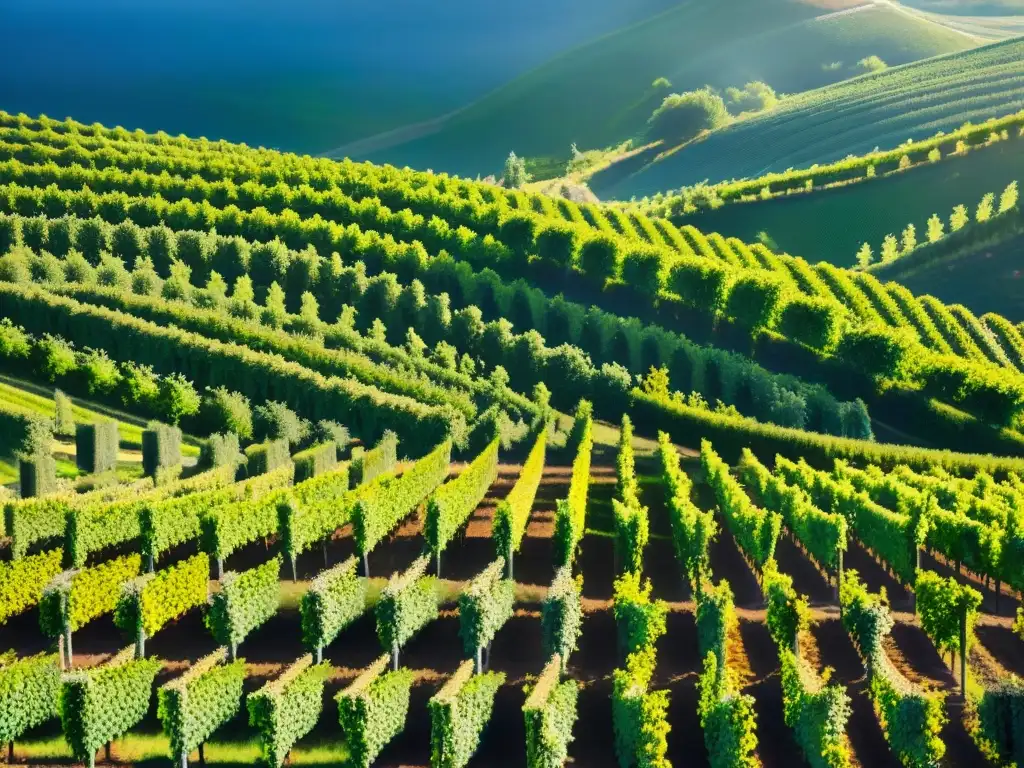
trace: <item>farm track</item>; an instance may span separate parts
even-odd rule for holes
[[[578,560],[584,579],[584,625],[579,647],[569,660],[569,674],[580,683],[579,722],[570,751],[574,764],[602,768],[616,766],[611,718],[611,672],[620,662],[611,607],[613,548],[609,507],[615,480],[613,453],[595,445],[587,531]],[[493,722],[484,735],[473,766],[521,766],[525,736],[522,718],[523,687],[543,664],[539,603],[553,574],[551,537],[556,500],[567,494],[571,466],[548,465],[514,570],[520,598],[515,615],[494,639],[491,668],[508,675],[495,700]],[[652,536],[645,555],[645,575],[652,580],[654,596],[669,602],[668,633],[659,643],[658,669],[653,685],[671,691],[669,757],[677,766],[708,765],[697,709],[700,661],[692,596],[675,560],[664,491],[653,455],[637,455],[643,503],[649,506]],[[756,579],[720,518],[722,531],[710,554],[714,578],[728,580],[734,590],[740,623],[736,662],[745,692],[753,696],[758,719],[759,755],[766,768],[806,764],[790,728],[785,725],[777,651],[765,624],[764,602]],[[861,661],[838,618],[832,585],[787,534],[776,547],[780,569],[793,577],[796,589],[810,598],[814,626],[804,640],[807,657],[821,669],[832,667],[832,679],[847,687],[853,707],[848,729],[855,765],[897,767],[874,714]],[[982,759],[963,727],[956,682],[909,612],[910,596],[870,554],[854,543],[846,557],[847,568],[856,568],[873,591],[885,586],[894,603],[896,623],[890,645],[894,662],[911,680],[948,691],[947,708],[950,720],[943,732],[949,765],[980,764]],[[386,768],[429,765],[429,699],[463,661],[457,611],[450,605],[402,652],[402,664],[417,673],[407,727],[374,764]],[[334,669],[318,726],[297,745],[300,750],[341,739],[333,695],[381,654],[372,613],[365,614],[325,651]],[[489,493],[442,559],[442,578],[451,595],[495,557],[489,535],[496,502],[510,491],[520,468],[503,464]],[[253,691],[303,653],[299,613],[289,604],[242,645],[240,652],[250,665],[245,690]],[[157,683],[168,681],[216,646],[194,611],[148,642],[149,653],[167,661]],[[414,515],[371,555],[370,568],[375,580],[406,568],[422,551],[422,521]],[[984,649],[1008,671],[1024,673],[1024,654],[1006,616],[982,615],[977,632]],[[108,615],[75,633],[76,661],[84,665],[99,663],[126,644]],[[21,655],[45,650],[35,609],[0,626],[0,648],[14,647]],[[262,540],[230,556],[227,568],[244,569],[265,561],[275,550]],[[349,526],[339,531],[326,547],[327,565],[338,564],[355,552]],[[216,741],[244,743],[253,737],[241,714],[217,733]],[[317,548],[299,557],[299,579],[308,580],[325,567],[324,550]],[[31,734],[34,741],[59,735],[59,723],[53,722]],[[154,710],[133,733],[159,733]],[[695,499],[704,508],[714,503],[706,486],[697,484]],[[161,567],[194,552],[184,547],[161,563]],[[296,595],[301,586],[283,582],[283,593]],[[135,765],[167,766],[167,760],[143,760]]]

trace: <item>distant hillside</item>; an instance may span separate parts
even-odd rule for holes
[[[504,86],[459,113],[400,144],[378,148],[368,158],[378,161],[438,169],[469,175],[496,172],[510,149],[527,156],[567,155],[573,141],[582,149],[611,145],[639,131],[667,91],[651,88],[656,77],[670,79],[672,92],[709,85],[722,88],[762,79],[780,92],[793,93],[817,87],[850,74],[855,61],[876,54],[892,65],[973,47],[980,42],[976,37],[930,22],[890,6],[850,0],[687,0],[662,14],[572,50]]]
[[[707,179],[718,180],[759,176],[765,173],[839,160],[850,154],[863,154],[877,147],[894,147],[909,139],[922,139],[958,127],[968,120],[977,122],[1024,108],[1024,40],[1017,39],[884,71],[794,96],[771,113],[736,123],[672,153],[665,154],[601,194],[622,199],[650,194]]]
[[[897,235],[909,223],[913,223],[923,238],[929,216],[937,213],[946,223],[953,207],[963,204],[973,211],[983,196],[990,192],[997,194],[1013,180],[1024,181],[1024,139],[1017,135],[1019,128],[1014,126],[1011,139],[972,150],[962,156],[945,155],[942,160],[935,162],[924,161],[904,171],[833,188],[780,196],[767,200],[729,203],[721,207],[674,219],[677,224],[691,224],[703,230],[725,232],[746,241],[754,241],[763,236],[779,249],[794,254],[813,255],[816,260],[826,260],[838,266],[852,266],[861,243],[869,242],[877,256],[882,241],[887,234]]]
[[[243,0],[126,3],[122,0],[3,0],[0,18],[4,38],[0,50],[0,101],[7,110],[63,116],[74,113],[85,120],[244,142],[300,152],[317,152],[377,133],[448,113],[574,46],[629,25],[673,6],[678,0],[586,0],[584,14],[580,0],[523,0],[511,4],[470,0],[374,0],[258,2]]]

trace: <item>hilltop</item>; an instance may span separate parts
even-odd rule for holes
[[[673,92],[709,85],[722,88],[762,79],[779,92],[796,93],[850,76],[857,60],[875,54],[890,64],[900,64],[940,54],[965,50],[983,42],[977,37],[907,14],[888,5],[854,0],[728,0],[710,3],[687,0],[658,15],[568,51],[498,89],[449,118],[429,126],[408,142],[378,148],[368,159],[471,175],[493,173],[511,149],[524,156],[566,156],[573,141],[581,148],[604,147],[618,142],[642,129],[650,114],[668,92],[652,85],[657,78],[668,78]]]

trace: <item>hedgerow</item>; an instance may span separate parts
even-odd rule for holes
[[[799,487],[809,494],[814,504],[822,510],[837,512],[845,517],[853,532],[862,544],[887,563],[904,584],[913,584],[918,570],[918,553],[926,538],[930,519],[921,511],[913,516],[891,511],[875,503],[864,493],[856,490],[848,480],[836,481],[829,475],[811,468],[804,462],[794,463],[777,455],[776,471],[786,482]]]
[[[846,768],[851,765],[851,752],[846,733],[846,726],[852,711],[849,695],[840,684],[824,684],[809,665],[788,648],[780,647],[779,652],[785,723],[792,729],[805,758],[813,768]]]
[[[312,657],[307,654],[289,666],[277,679],[268,682],[261,688],[248,696],[246,700],[250,725],[259,731],[262,761],[267,765],[276,768],[284,763],[293,745],[314,728],[322,711],[325,681],[331,670],[326,664],[313,664]]]
[[[264,443],[252,445],[245,449],[244,453],[246,458],[246,475],[252,477],[271,472],[285,465],[291,466],[292,462],[288,442],[284,440],[271,440]]]
[[[302,597],[300,603],[303,643],[316,657],[318,664],[322,657],[323,648],[330,644],[345,627],[361,615],[366,609],[366,580],[357,575],[357,561],[354,556],[344,562],[319,574]]]
[[[790,649],[799,656],[799,634],[808,629],[810,624],[808,599],[798,596],[793,586],[791,577],[779,571],[773,559],[762,572],[762,589],[766,604],[766,622],[769,632],[779,649]]]
[[[295,482],[301,482],[332,470],[338,465],[337,446],[333,441],[326,443],[321,443],[299,452],[291,457],[295,467]]]
[[[421,556],[403,573],[393,575],[381,593],[375,608],[377,635],[382,647],[390,652],[396,669],[398,665],[398,651],[425,626],[439,616],[440,596],[436,577],[424,575],[430,562],[427,556]]]
[[[182,675],[162,685],[158,690],[158,716],[164,733],[169,740],[171,759],[183,766],[189,754],[205,742],[221,725],[235,717],[241,709],[246,668],[244,659],[226,662],[227,651],[224,647],[217,650],[196,662]]]
[[[702,672],[697,683],[699,697],[698,712],[710,762],[713,768],[755,768],[760,764],[756,754],[757,745],[756,722],[753,696],[739,693],[734,671],[727,666],[728,648],[732,635],[738,630],[731,590],[727,582],[722,581],[716,586],[708,583],[698,596],[697,611],[698,645],[704,659]]]
[[[163,663],[155,659],[134,659],[134,647],[122,651],[105,664],[87,669],[63,674],[59,697],[59,709],[64,737],[76,759],[93,768],[97,749],[121,735],[144,718],[150,707],[153,683]]]
[[[140,550],[149,562],[151,570],[157,558],[177,546],[199,538],[202,534],[202,519],[216,514],[216,510],[240,503],[257,504],[265,497],[290,485],[293,474],[290,467],[286,466],[270,473],[236,483],[171,498],[144,503],[139,510]],[[226,478],[234,477],[234,467],[228,466],[216,470]]]
[[[628,656],[647,646],[653,646],[666,631],[666,619],[669,605],[662,600],[651,600],[651,580],[644,582],[639,572],[627,572],[615,579],[613,595],[613,612],[618,630],[619,648],[622,655]]]
[[[157,478],[157,482],[176,471],[180,472],[181,458],[181,444],[182,434],[180,428],[153,422],[143,431],[142,440],[143,467],[145,475]]]
[[[546,427],[539,434],[530,452],[522,466],[518,479],[507,497],[498,503],[492,525],[492,535],[497,556],[504,558],[508,565],[508,577],[512,578],[514,554],[519,551],[533,505],[544,471],[548,432]]]
[[[869,693],[890,747],[901,762],[909,768],[923,768],[937,764],[945,753],[945,746],[940,737],[946,718],[944,708],[944,694],[936,692],[924,693],[911,684],[892,664],[884,650],[883,641],[893,626],[893,619],[883,599],[868,592],[855,571],[846,571],[840,590],[841,620],[862,656],[869,674]]]
[[[497,476],[498,458],[500,442],[496,439],[454,479],[446,483],[432,493],[427,502],[424,529],[424,538],[431,553],[436,557],[439,565],[441,553],[480,503]]]
[[[710,442],[703,440],[701,446],[701,464],[708,482],[715,494],[718,506],[739,546],[760,572],[773,557],[782,523],[781,517],[777,512],[763,510],[756,507],[736,480],[729,474],[729,468],[714,451]]]
[[[353,511],[353,532],[357,550],[364,560],[380,540],[386,536],[436,488],[444,481],[448,474],[452,444],[446,440],[413,465],[405,469],[401,475],[384,474],[377,477],[366,487]]]
[[[117,340],[117,355],[138,364],[152,365],[157,372],[171,371],[206,375],[194,382],[201,387],[229,384],[243,394],[259,398],[268,389],[279,393],[282,399],[297,405],[302,415],[317,418],[321,414],[345,420],[358,435],[374,437],[364,426],[382,430],[389,426],[403,434],[416,436],[417,443],[409,444],[410,451],[434,444],[448,436],[461,437],[465,425],[461,415],[447,407],[425,405],[403,396],[392,395],[350,379],[328,377],[280,357],[212,339],[171,326],[163,326],[118,312],[49,294],[32,286],[0,285],[0,308],[5,314],[33,324],[34,332],[55,332],[72,342],[98,346]],[[310,392],[318,393],[310,400]]]
[[[278,498],[277,512],[278,520],[277,530],[279,537],[281,550],[291,563],[293,578],[296,574],[296,557],[319,541],[327,539],[351,520],[352,509],[360,494],[359,490],[349,491],[349,468],[347,464],[342,464],[332,471],[308,479],[298,484]]]
[[[353,485],[360,485],[367,484],[380,475],[392,472],[397,464],[397,455],[398,437],[394,432],[386,431],[374,448],[366,451],[362,451],[357,457],[354,448],[351,464],[351,474]]]
[[[559,568],[541,605],[541,621],[543,645],[546,655],[557,655],[563,665],[567,664],[568,658],[575,649],[582,631],[582,606],[581,601],[582,577],[574,578],[569,565]]]
[[[114,611],[120,597],[122,586],[140,573],[141,558],[138,554],[131,554],[88,568],[63,571],[44,588],[39,604],[39,620],[41,629],[46,636],[53,638],[64,637],[65,651],[69,665],[72,659],[71,633],[98,617]]]
[[[576,446],[568,495],[566,499],[558,499],[555,517],[554,544],[556,566],[571,566],[575,558],[577,548],[583,537],[585,531],[587,503],[590,475],[591,454],[593,445],[591,408],[587,402],[581,400],[570,436],[569,444]]]
[[[76,426],[76,462],[79,468],[88,474],[98,474],[115,470],[117,465],[119,445],[118,427],[116,421],[105,420],[92,424],[84,424]]]
[[[0,626],[6,623],[8,619],[29,609],[40,601],[46,587],[62,570],[63,551],[59,548],[7,562],[0,561]]]
[[[162,627],[193,609],[205,605],[209,595],[209,561],[205,555],[199,554],[163,570],[139,576],[123,584],[114,613],[115,624],[123,631],[137,638],[139,654],[143,656],[143,643],[146,638],[152,638]]]
[[[467,765],[477,750],[482,732],[491,718],[495,695],[506,679],[505,673],[489,672],[474,675],[473,662],[467,660],[430,700],[428,706],[431,718],[431,768],[462,768]]]
[[[208,610],[204,617],[204,622],[218,644],[229,647],[232,661],[237,657],[237,646],[254,630],[266,622],[276,613],[280,599],[279,574],[281,561],[278,556],[264,564],[242,572],[227,572],[221,580],[220,589],[210,597]]]
[[[459,597],[458,602],[459,608],[460,636],[462,640],[464,653],[470,657],[475,657],[477,672],[482,672],[480,654],[482,648],[489,647],[498,630],[512,617],[515,594],[515,583],[510,579],[504,578],[504,560],[499,557],[473,579]]]
[[[667,736],[671,729],[668,720],[669,694],[667,690],[649,691],[656,663],[656,653],[653,645],[645,645],[627,655],[624,668],[613,671],[612,712],[616,754],[620,768],[670,768],[671,764],[667,758]]]
[[[667,433],[659,432],[659,456],[662,469],[662,477],[666,487],[666,502],[669,513],[674,551],[677,561],[695,593],[700,593],[705,576],[710,576],[710,544],[718,535],[718,526],[713,512],[700,510],[690,499],[692,484],[688,476],[680,467],[680,458]]]
[[[351,684],[336,695],[340,724],[344,732],[353,765],[368,768],[387,744],[404,729],[409,707],[411,686],[414,676],[412,672],[404,669],[387,672],[389,657],[385,654],[363,672]]]
[[[968,473],[983,470],[994,473],[1024,472],[1024,460],[1016,457],[958,453],[952,451],[893,445],[836,437],[760,423],[748,418],[733,416],[666,400],[635,388],[631,393],[632,400],[631,411],[635,422],[651,429],[664,429],[680,444],[696,447],[696,440],[709,439],[726,461],[738,461],[743,448],[749,448],[758,456],[784,455],[788,458],[803,459],[818,468],[831,468],[834,459],[840,458],[890,469],[900,464],[923,470],[936,466],[952,471]]]
[[[19,659],[13,653],[0,655],[0,743],[12,743],[27,731],[49,720],[58,716],[58,700],[61,684],[61,668],[56,654],[39,654]]]
[[[568,754],[568,746],[573,739],[573,728],[577,718],[578,687],[576,681],[571,679],[560,681],[564,661],[556,654],[546,664],[540,676],[528,694],[523,710],[526,732],[526,752],[528,768],[559,768],[564,765]]]
[[[763,506],[779,512],[785,525],[820,566],[836,573],[838,579],[842,564],[843,553],[847,550],[847,521],[842,515],[823,511],[814,506],[806,492],[785,482],[779,477],[771,473],[748,449],[744,449],[738,468],[739,478]]]

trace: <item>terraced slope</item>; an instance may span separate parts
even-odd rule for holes
[[[861,155],[877,147],[892,148],[909,139],[922,139],[944,130],[1014,112],[1024,107],[1024,40],[1016,39],[892,69],[794,96],[773,112],[736,123],[646,165],[643,169],[615,185],[609,193],[618,198],[647,195],[704,180],[736,179],[840,160],[849,154]]]

